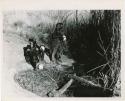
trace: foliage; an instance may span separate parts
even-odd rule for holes
[[[86,22],[74,24],[73,23],[68,26],[70,27],[67,27],[67,32],[71,34],[68,36],[69,48],[73,58],[75,59],[78,64],[83,64],[85,65],[80,68],[87,72],[88,70],[88,74],[98,78],[100,78],[99,83],[105,88],[115,89],[114,88],[118,80],[120,72],[120,39],[120,11],[118,10],[113,11],[111,10],[104,10],[98,11],[100,10],[96,11],[91,11],[90,13],[90,17],[89,22]]]

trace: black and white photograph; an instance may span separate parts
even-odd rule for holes
[[[57,97],[117,97],[121,97],[121,10],[83,10],[78,9],[74,10],[20,10],[4,11],[2,12],[3,20],[3,56],[2,79],[2,85],[3,83],[2,92],[2,96],[19,97],[25,97],[29,98],[36,97],[40,98]]]

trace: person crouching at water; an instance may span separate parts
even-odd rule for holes
[[[51,38],[52,36],[52,43],[51,47],[52,51],[52,61],[55,63],[63,62],[61,60],[61,56],[63,52],[64,42],[66,40],[66,36],[64,35],[63,24],[64,23],[57,23],[56,26],[55,31],[54,29],[54,33],[53,31]]]
[[[34,70],[39,69],[37,68],[37,64],[38,64],[40,60],[40,55],[39,57],[40,53],[40,48],[37,44],[35,40],[31,39],[29,39],[29,45],[26,46],[28,47],[24,47],[24,54],[26,61],[27,62],[32,65],[32,66]]]

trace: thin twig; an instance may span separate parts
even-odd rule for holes
[[[87,72],[88,73],[93,71],[103,66],[108,64],[108,62],[106,63],[101,65],[92,69]]]
[[[104,55],[99,52],[100,51],[95,51],[101,56],[102,56]]]

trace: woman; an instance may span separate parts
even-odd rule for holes
[[[51,37],[52,37],[51,45],[52,43],[51,47],[52,51],[52,60],[55,64],[57,62],[58,64],[59,60],[61,63],[61,56],[63,51],[64,43],[64,35],[65,37],[63,29],[63,23],[58,23],[57,22],[56,27],[54,31],[54,34],[53,32]]]

